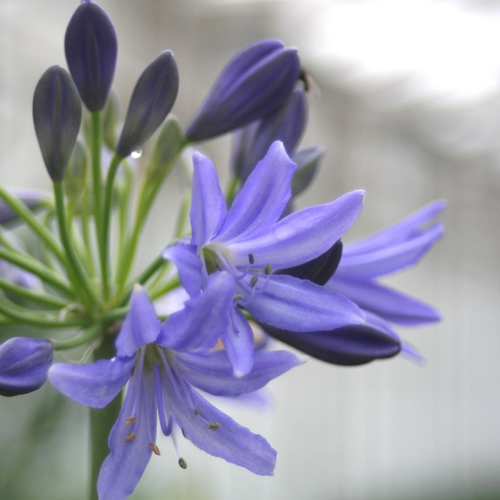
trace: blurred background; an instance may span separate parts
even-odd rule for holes
[[[140,71],[163,49],[173,49],[179,66],[182,86],[174,111],[186,126],[226,61],[243,46],[262,37],[276,37],[299,48],[303,64],[321,89],[321,96],[310,100],[309,127],[301,145],[321,144],[329,150],[315,183],[298,201],[300,207],[327,202],[356,187],[368,190],[364,212],[344,241],[352,241],[387,226],[432,200],[446,197],[450,205],[444,217],[447,235],[418,266],[385,281],[438,307],[445,319],[434,327],[398,330],[429,360],[424,368],[400,358],[356,368],[335,367],[313,359],[269,385],[269,405],[222,405],[238,422],[265,436],[279,452],[275,478],[263,478],[206,455],[184,440],[180,448],[190,467],[181,471],[170,440],[160,437],[161,458],[154,456],[132,500],[251,500],[500,499],[500,292],[499,283],[500,240],[500,1],[364,0],[100,0],[118,31],[119,55],[115,84],[124,113]],[[66,26],[78,2],[65,0],[0,0],[0,182],[7,187],[51,187],[38,150],[31,117],[32,93],[42,72],[51,64],[65,65],[63,42]],[[88,451],[87,409],[58,396],[49,384],[40,391],[20,398],[0,399],[0,499],[5,500],[86,499]],[[182,178],[173,174],[157,201],[141,249],[141,262],[148,262],[171,238]],[[228,178],[229,139],[225,137],[203,144],[225,182]]]

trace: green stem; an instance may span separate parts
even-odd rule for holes
[[[226,204],[230,207],[233,201],[236,194],[237,189],[240,183],[240,179],[237,177],[233,177],[231,180],[225,195],[226,199]]]
[[[97,488],[96,487],[98,478],[102,463],[109,453],[108,442],[109,435],[119,415],[121,407],[121,393],[116,396],[112,402],[102,409],[90,409],[90,416],[91,444],[91,471],[90,494],[89,498],[92,500],[98,500]],[[114,343],[114,337],[105,335],[103,342],[99,348],[94,353],[94,360],[105,359],[110,359],[116,355]]]
[[[91,143],[92,173],[93,179],[93,189],[94,215],[96,231],[96,239],[100,249],[101,242],[100,238],[101,234],[102,200],[101,154],[102,140],[102,119],[101,112],[98,111],[91,114],[92,139]]]
[[[56,339],[52,340],[53,348],[58,351],[61,350],[71,349],[92,341],[100,334],[102,333],[103,327],[102,323],[96,323],[90,327],[82,333],[74,337],[67,339]]]
[[[64,204],[64,196],[62,182],[53,182],[56,201],[56,210],[61,238],[68,260],[69,265],[67,269],[70,280],[74,281],[75,289],[79,294],[82,301],[88,306],[92,307],[98,304],[99,302],[96,294],[83,270],[82,266],[75,252],[69,233],[67,225],[66,214]]]
[[[109,286],[109,239],[110,221],[112,208],[113,190],[113,186],[115,177],[122,159],[114,154],[112,159],[107,178],[103,216],[101,228],[101,239],[100,252],[102,279],[103,291],[103,297],[105,301],[109,300],[110,291]]]
[[[81,214],[81,222],[82,236],[86,250],[88,258],[87,258],[89,265],[89,272],[92,277],[94,276],[94,269],[92,255],[92,244],[90,235],[89,218],[90,211],[89,202],[89,195],[87,187],[85,187],[82,201]]]
[[[153,301],[166,294],[170,291],[180,286],[180,282],[179,277],[178,275],[175,275],[162,286],[162,287],[155,290],[150,293],[150,297]]]
[[[18,296],[19,297],[32,302],[59,309],[66,307],[68,302],[55,296],[40,292],[36,292],[21,286],[15,284],[0,277],[0,289]]]
[[[119,234],[118,247],[119,251],[125,247],[127,236],[128,238],[129,222],[129,218],[131,203],[131,191],[133,179],[133,174],[131,166],[126,162],[124,162],[125,176],[124,186],[123,187],[120,194],[119,226]],[[119,266],[119,254],[116,262],[117,266],[115,274],[118,274]]]

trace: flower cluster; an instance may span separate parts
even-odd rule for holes
[[[116,93],[112,89],[119,45],[113,25],[105,12],[91,0],[83,0],[70,20],[64,40],[68,70],[53,65],[41,76],[33,97],[33,120],[43,160],[54,185],[54,194],[0,187],[0,321],[7,333],[10,325],[31,325],[50,331],[76,328],[79,333],[66,336],[43,334],[43,338],[13,337],[0,345],[0,395],[13,396],[35,391],[48,379],[61,393],[92,409],[94,427],[109,431],[109,454],[92,453],[95,470],[101,470],[93,480],[100,500],[121,500],[131,496],[153,454],[161,455],[157,440],[157,422],[163,434],[171,437],[182,468],[188,467],[179,440],[185,438],[206,452],[260,475],[273,475],[277,453],[264,438],[241,426],[216,408],[199,392],[231,398],[256,392],[273,379],[304,362],[306,358],[287,351],[272,351],[271,337],[325,362],[340,365],[358,365],[400,354],[419,355],[397,335],[391,324],[419,325],[436,321],[441,317],[433,307],[379,284],[377,278],[415,264],[444,233],[441,222],[431,223],[445,208],[444,202],[434,202],[399,223],[364,240],[343,246],[342,238],[360,214],[365,193],[357,189],[330,203],[294,211],[294,199],[309,186],[325,153],[321,146],[298,148],[307,120],[309,79],[301,67],[297,51],[273,39],[259,41],[238,52],[224,68],[186,131],[171,113],[179,90],[179,76],[174,55],[169,49],[159,54],[138,77],[123,124],[119,117]],[[187,157],[192,162],[191,189],[181,206],[175,235],[139,275],[130,277],[144,224],[161,187],[171,171]],[[224,194],[211,159],[193,150],[197,143],[232,131],[231,182]],[[4,227],[16,221],[25,223],[37,237],[43,258],[35,258]],[[54,353],[87,345],[83,362],[53,363]],[[133,166],[147,140],[156,141],[143,174]],[[166,298],[177,303],[163,314],[158,301]]]

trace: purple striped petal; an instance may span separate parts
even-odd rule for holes
[[[202,263],[196,254],[196,246],[182,243],[178,243],[165,249],[162,255],[164,259],[172,262],[176,265],[182,285],[192,298],[200,294],[202,287]]]

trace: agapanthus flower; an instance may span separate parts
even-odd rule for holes
[[[291,269],[282,271],[304,276],[307,272],[310,279],[348,297],[362,308],[367,319],[364,324],[326,331],[317,331],[304,334],[264,326],[265,330],[274,337],[315,357],[331,363],[345,365],[356,365],[393,356],[401,351],[419,357],[410,346],[401,340],[390,323],[394,323],[407,326],[422,325],[438,321],[441,317],[438,311],[432,306],[378,283],[379,277],[393,273],[417,263],[444,234],[442,222],[429,223],[447,207],[445,201],[435,201],[394,225],[358,242],[345,245],[342,255],[337,262],[325,259],[326,254],[309,265],[307,269]]]
[[[182,283],[191,296],[197,296],[206,285],[210,274],[219,270],[227,270],[233,281],[233,303],[231,308],[229,328],[220,334],[237,376],[242,376],[250,372],[253,361],[254,347],[252,331],[242,311],[243,307],[259,321],[280,328],[297,331],[326,330],[363,322],[364,316],[357,306],[343,296],[309,281],[274,273],[278,270],[302,264],[322,254],[334,244],[356,219],[362,207],[364,191],[353,191],[331,203],[307,208],[277,222],[290,198],[292,178],[297,166],[289,159],[281,142],[275,142],[263,160],[257,165],[228,211],[215,168],[208,158],[198,153],[194,154],[193,194],[190,215],[193,235],[190,241],[181,242],[164,250],[164,257],[177,265]]]
[[[213,351],[206,354],[179,352],[175,347],[212,334],[209,330],[220,328],[221,307],[225,297],[230,297],[227,276],[223,272],[211,277],[204,293],[186,302],[184,309],[173,314],[166,323],[167,327],[162,329],[154,308],[146,292],[137,286],[132,296],[130,311],[116,340],[117,357],[111,360],[101,360],[89,365],[55,364],[49,372],[50,380],[61,392],[83,404],[99,408],[109,404],[129,380],[128,388],[121,412],[109,438],[110,453],[102,465],[97,485],[100,500],[119,500],[128,498],[133,492],[153,453],[161,454],[156,441],[158,416],[162,432],[171,438],[179,456],[179,465],[185,469],[188,463],[180,453],[177,438],[181,435],[206,452],[240,466],[260,475],[273,475],[277,453],[264,438],[241,426],[206,401],[194,388],[200,389],[212,395],[232,397],[256,391],[272,379],[304,361],[290,352],[256,352],[253,372],[243,378],[233,378],[231,365],[224,350]]]
[[[45,382],[47,378],[47,373],[52,363],[53,351],[52,343],[47,339],[37,339],[21,337],[13,337],[0,345],[0,395],[5,396],[14,396],[32,392],[40,388]]]

